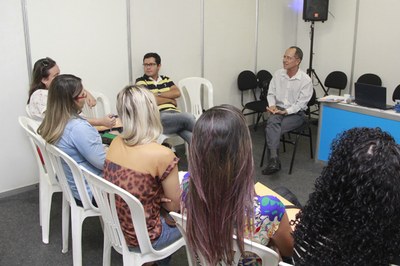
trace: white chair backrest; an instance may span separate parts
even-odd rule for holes
[[[257,255],[261,258],[263,266],[277,266],[279,262],[279,256],[276,252],[271,249],[267,247],[247,239],[244,239],[244,250],[253,253]],[[188,245],[187,241],[186,232],[186,217],[174,212],[170,212],[170,214],[174,219],[178,228],[183,236],[185,240],[186,244],[186,248],[188,256],[189,266],[196,266],[196,255],[200,261],[201,265],[207,265],[207,261],[205,259],[201,254],[195,254]],[[233,248],[235,251],[234,261],[234,265],[238,264],[239,260],[242,255],[236,241],[235,240]],[[226,265],[226,264],[220,261],[221,265]],[[232,237],[236,240],[236,236]]]
[[[155,250],[152,246],[148,233],[147,228],[144,209],[140,201],[134,196],[125,190],[94,174],[82,167],[83,172],[95,198],[97,204],[101,213],[104,224],[104,230],[107,237],[111,242],[113,247],[120,253],[124,255],[124,266],[125,264],[125,254],[134,255],[133,260],[128,265],[141,265],[146,262],[158,260],[168,256],[170,254],[184,245],[183,238],[177,241],[163,249],[159,250]],[[116,207],[116,198],[117,196],[123,199],[128,206],[138,242],[140,247],[140,251],[129,251],[120,225]]]
[[[197,120],[203,112],[203,110],[209,109],[209,108],[213,107],[213,87],[210,81],[204,78],[198,77],[189,77],[183,79],[179,81],[178,85],[181,91],[183,99],[183,104],[184,106],[183,111],[188,112],[193,114]]]
[[[39,126],[38,122],[28,117],[20,116],[19,118],[19,122],[22,128],[24,129],[33,150],[38,167],[40,176],[44,176],[48,175],[48,179],[49,185],[57,185],[58,183],[55,173],[45,147],[45,142],[43,138],[36,132]],[[42,156],[44,164],[43,165],[39,152],[39,150]]]
[[[91,108],[85,103],[82,112],[86,118],[100,118],[105,116],[111,113],[110,105],[110,101],[103,93],[91,91],[90,92],[96,100],[97,102],[96,106],[95,106]]]
[[[294,265],[287,263],[281,261],[281,263],[280,261],[278,265],[281,266],[294,266]]]
[[[65,174],[62,162],[63,161],[67,164],[70,169],[82,203],[84,210],[91,210],[89,209],[97,210],[97,208],[92,204],[92,200],[88,193],[86,189],[85,181],[83,176],[82,171],[78,164],[72,158],[57,147],[51,144],[46,143],[46,149],[49,157],[54,167],[57,174],[58,180],[65,196],[67,201],[72,205],[77,206],[73,196],[72,192]]]

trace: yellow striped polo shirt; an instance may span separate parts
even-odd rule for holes
[[[175,85],[174,83],[169,77],[160,75],[161,80],[157,82],[150,77],[146,75],[143,75],[143,76],[136,79],[136,85],[145,87],[155,94],[159,92],[163,92],[170,91],[172,86]],[[171,103],[167,103],[165,104],[158,105],[159,111],[164,111],[168,110],[179,111],[176,106]]]

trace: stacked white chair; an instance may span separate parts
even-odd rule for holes
[[[90,92],[96,100],[97,102],[95,106],[90,108],[86,103],[84,106],[82,112],[86,118],[100,118],[105,116],[111,113],[110,102],[108,98],[102,93],[93,91],[90,91]]]
[[[183,79],[179,81],[178,85],[181,91],[183,98],[183,104],[184,106],[183,111],[188,112],[193,114],[197,120],[203,112],[203,111],[213,107],[213,87],[210,81],[204,78],[198,77],[189,77]]]
[[[198,77],[189,77],[183,79],[179,81],[178,85],[181,95],[180,103],[183,103],[179,106],[181,111],[191,113],[195,118],[197,120],[203,112],[203,111],[213,107],[213,87],[210,81],[204,78]],[[161,143],[166,139],[177,136],[175,134],[162,134],[158,140],[159,143]],[[188,148],[186,143],[186,145],[186,151]]]
[[[160,260],[169,256],[183,246],[185,242],[182,238],[176,241],[170,245],[160,250],[155,250],[151,244],[147,229],[144,208],[140,201],[130,193],[106,180],[94,174],[82,167],[83,172],[90,186],[101,213],[104,225],[104,239],[103,262],[103,266],[108,266],[111,262],[111,246],[119,253],[123,255],[123,265],[141,265],[147,262]],[[128,205],[138,241],[140,247],[140,251],[130,251],[126,243],[120,224],[115,203],[116,197],[122,198]]]
[[[72,236],[73,260],[73,265],[78,266],[82,265],[82,225],[86,217],[101,216],[98,208],[93,205],[88,193],[86,187],[82,171],[78,164],[68,155],[55,146],[47,143],[46,148],[49,157],[56,171],[59,182],[65,199],[62,203],[67,205],[67,207],[63,209],[62,232],[63,236],[63,253],[68,251],[69,218],[69,216],[71,210]],[[70,167],[83,207],[77,205],[69,185],[63,168],[62,161],[63,161]]]
[[[279,256],[276,252],[269,248],[260,244],[251,241],[247,239],[244,239],[244,250],[255,254],[261,258],[262,262],[262,266],[277,266],[279,262]],[[174,212],[170,212],[170,214],[174,219],[178,228],[183,236],[185,240],[186,244],[186,249],[188,256],[188,261],[190,266],[195,266],[197,264],[196,256],[199,261],[201,265],[207,265],[207,261],[202,254],[195,254],[187,244],[186,229],[186,218],[180,214]],[[239,260],[242,255],[238,246],[234,240],[234,244],[233,248],[235,252],[234,259],[234,265],[238,264]],[[220,264],[223,265],[227,265],[221,261]],[[232,237],[236,240],[236,236]]]

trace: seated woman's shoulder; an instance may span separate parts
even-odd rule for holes
[[[93,128],[87,120],[79,116],[75,116],[77,117],[72,117],[69,121],[67,125],[68,125],[72,127],[88,127]]]
[[[151,145],[151,151],[157,154],[164,155],[162,156],[170,155],[174,155],[173,151],[170,148],[160,144],[156,143],[152,143],[148,145]]]

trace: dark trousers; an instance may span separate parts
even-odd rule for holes
[[[306,117],[304,112],[300,111],[299,113],[287,115],[270,114],[267,121],[267,125],[265,129],[267,145],[268,149],[273,150],[271,149],[278,150],[279,148],[281,135],[286,133],[299,127],[304,123]]]

